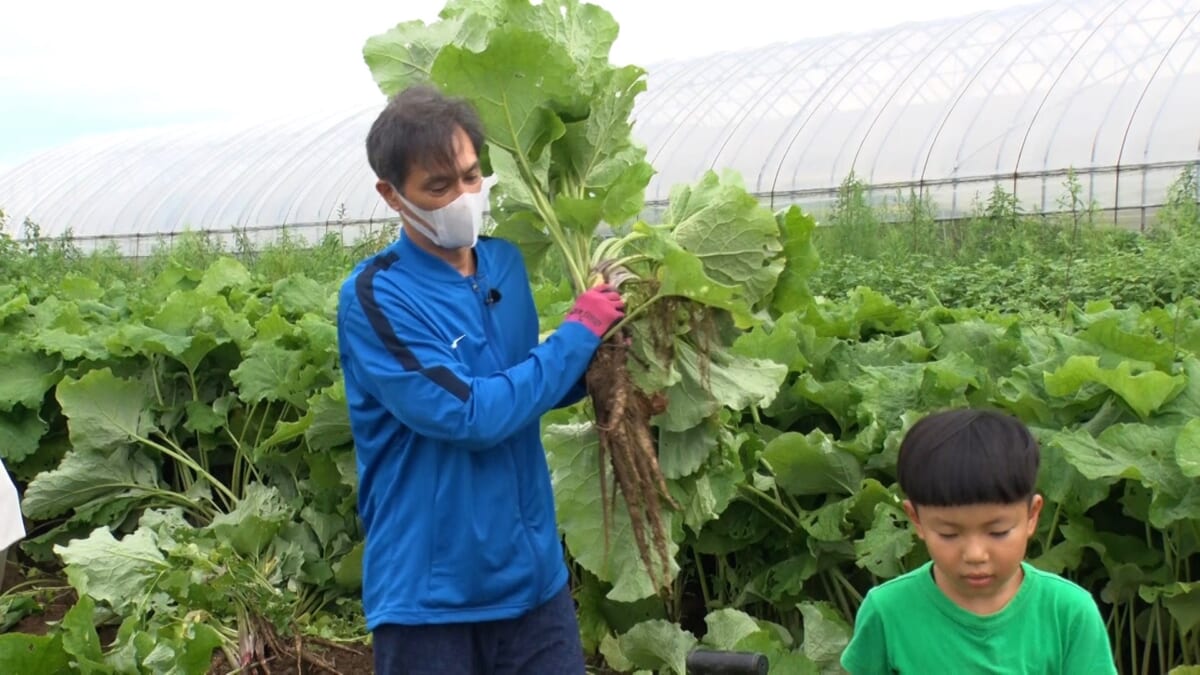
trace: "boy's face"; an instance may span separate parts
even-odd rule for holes
[[[957,605],[978,614],[991,614],[1003,608],[1016,593],[1022,580],[1020,564],[1024,560],[1028,540],[1035,532],[1043,501],[1041,495],[1035,495],[1030,502],[1023,501],[1012,504],[983,504],[949,507],[914,505],[908,500],[903,503],[919,537],[925,542],[934,564],[936,585]]]

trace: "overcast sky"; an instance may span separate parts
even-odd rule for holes
[[[366,105],[381,98],[360,55],[364,40],[400,22],[413,19],[433,21],[444,3],[440,0],[349,0],[323,4],[273,0],[211,0],[186,3],[143,0],[65,0],[41,2],[13,0],[0,11],[0,173],[43,151],[84,135],[162,125],[241,118],[254,119],[309,110]],[[599,0],[622,28],[612,53],[613,61],[650,66],[655,62],[808,37],[873,30],[906,22],[936,19],[1023,4],[1030,0],[847,0],[820,3],[797,0]]]

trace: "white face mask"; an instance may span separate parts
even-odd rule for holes
[[[486,196],[483,192],[474,193],[464,192],[452,202],[441,208],[430,211],[415,206],[397,192],[398,197],[407,210],[401,212],[406,222],[427,237],[434,245],[444,249],[455,249],[474,247],[482,225],[482,219]]]

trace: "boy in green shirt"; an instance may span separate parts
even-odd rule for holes
[[[1028,539],[1035,533],[1044,498],[1035,492],[1039,460],[1038,442],[1021,422],[1007,415],[986,410],[955,410],[929,415],[913,425],[900,447],[896,478],[907,499],[903,504],[918,536],[925,542],[932,561],[870,590],[858,612],[853,638],[842,655],[841,664],[852,675],[1020,674],[1025,675],[1115,675],[1116,671],[1105,625],[1094,599],[1085,589],[1059,576],[1039,570],[1024,562]]]

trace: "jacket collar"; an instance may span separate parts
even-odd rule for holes
[[[455,268],[447,262],[423,249],[401,232],[400,239],[389,248],[397,257],[396,265],[415,274],[439,282],[459,283],[467,279]],[[474,250],[476,257],[476,276],[480,276],[482,263],[477,244]]]

